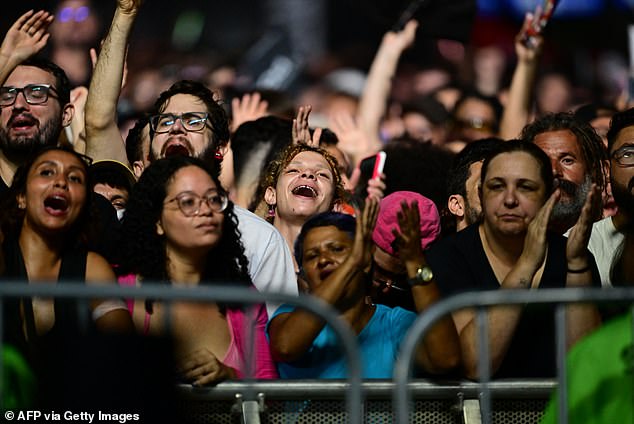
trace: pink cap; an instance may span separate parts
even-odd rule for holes
[[[440,235],[440,221],[439,214],[435,205],[431,200],[418,193],[409,191],[398,191],[387,196],[381,200],[379,213],[373,235],[373,240],[376,245],[391,255],[395,255],[392,245],[395,238],[392,232],[393,229],[399,230],[397,214],[401,209],[401,202],[406,201],[410,206],[413,201],[417,201],[420,215],[421,245],[424,250]]]

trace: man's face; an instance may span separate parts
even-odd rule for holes
[[[24,158],[39,148],[48,145],[56,145],[62,128],[70,123],[73,109],[71,105],[61,106],[56,91],[50,90],[47,101],[41,104],[32,105],[27,102],[22,92],[18,93],[14,105],[2,107],[0,114],[0,147],[7,157]],[[32,66],[18,66],[10,75],[3,86],[8,87],[22,88],[30,84],[48,84],[57,89],[54,76],[48,72]]]
[[[468,225],[475,223],[481,218],[482,212],[479,195],[481,172],[483,161],[473,162],[469,167],[469,176],[465,184],[466,193],[465,204],[465,220]]]
[[[179,154],[201,158],[207,154],[212,145],[212,130],[208,122],[203,129],[196,131],[189,131],[183,125],[180,119],[176,119],[175,123],[170,127],[168,132],[154,135],[151,144],[151,159],[158,159],[175,154]],[[172,114],[180,116],[181,114],[190,112],[205,113],[209,112],[204,102],[195,96],[187,94],[176,94],[168,100],[161,114]]]
[[[554,177],[558,180],[561,193],[560,199],[553,209],[553,219],[576,219],[580,212],[592,183],[576,136],[570,130],[558,130],[545,132],[537,135],[534,139],[534,143],[546,153],[550,159]]]
[[[621,130],[618,134],[610,152],[610,164],[611,168],[610,177],[613,195],[620,211],[624,212],[629,216],[634,216],[634,195],[632,191],[634,187],[634,167],[621,165],[613,158],[613,154],[623,148],[634,146],[634,125]]]

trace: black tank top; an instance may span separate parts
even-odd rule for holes
[[[79,334],[82,323],[92,323],[90,317],[80,317],[79,312],[80,310],[76,301],[71,299],[54,299],[54,313],[55,319],[53,327],[45,334],[37,335],[31,298],[24,299],[9,299],[5,302],[4,315],[4,327],[5,341],[11,344],[21,352],[37,370],[42,363],[41,356],[46,354],[48,348],[54,348],[55,343],[63,343],[67,337],[73,337]],[[58,276],[58,284],[85,284],[87,250],[83,249],[64,251]],[[28,283],[28,278],[22,254],[17,240],[10,240],[4,243],[4,250],[6,261],[6,278]],[[20,303],[23,304],[24,318],[28,338],[24,335],[23,324],[20,314]]]

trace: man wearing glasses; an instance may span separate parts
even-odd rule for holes
[[[150,117],[151,138],[150,155],[150,160],[161,158],[173,155],[184,155],[197,157],[206,160],[214,158],[221,160],[220,149],[226,145],[230,136],[227,118],[224,111],[214,98],[212,92],[202,84],[191,81],[179,81],[161,94],[155,104],[155,109],[159,112]]]
[[[634,215],[634,108],[615,114],[612,118],[607,135],[608,141],[608,149],[610,160],[610,179],[613,195],[619,210],[615,215],[596,222],[593,226],[588,248],[595,258],[598,266],[603,286],[613,286],[611,273],[613,262],[622,248],[626,233]]]
[[[69,125],[73,116],[74,108],[70,102],[70,86],[65,72],[52,62],[31,58],[44,47],[48,38],[48,27],[54,18],[46,11],[29,11],[21,16],[10,28],[0,46],[0,193],[4,192],[12,181],[15,170],[32,152],[44,146],[57,144],[59,136],[63,127]]]

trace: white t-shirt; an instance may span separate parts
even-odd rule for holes
[[[594,256],[601,278],[602,287],[611,287],[612,283],[610,277],[610,271],[612,266],[612,262],[623,243],[626,236],[617,230],[613,223],[612,217],[608,217],[594,223],[588,245],[588,249]]]
[[[285,240],[275,227],[249,211],[236,205],[234,209],[238,220],[238,228],[242,235],[241,240],[245,249],[245,255],[249,262],[249,274],[255,286],[259,291],[298,295],[298,289],[294,266],[290,251]],[[270,318],[279,305],[267,302],[266,306],[268,315]]]

